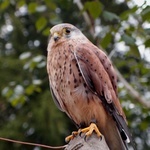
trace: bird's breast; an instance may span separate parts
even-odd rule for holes
[[[49,67],[48,69],[50,81],[51,86],[60,104],[63,109],[76,123],[76,124],[80,124],[81,122],[85,122],[85,124],[89,124],[92,119],[98,118],[97,113],[98,109],[103,111],[104,109],[99,108],[102,107],[101,102],[97,97],[97,96],[92,93],[88,88],[86,84],[78,67],[78,65],[72,52],[66,49],[59,49],[53,53],[49,54],[49,60],[48,58]]]

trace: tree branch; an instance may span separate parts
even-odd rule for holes
[[[140,103],[144,106],[148,108],[150,108],[150,102],[146,101],[143,96],[138,93],[140,92],[138,92],[126,81],[116,67],[115,70],[117,74],[119,80],[123,83],[125,87],[129,92],[132,97],[133,97]]]
[[[85,139],[85,133],[82,133],[80,137],[80,135],[77,135],[74,139],[69,142],[65,149],[66,150],[92,150],[90,149],[95,150],[109,150],[103,135],[102,138],[98,138],[96,134],[95,135],[94,131],[90,137],[86,137]]]
[[[87,12],[85,10],[82,14],[84,19],[88,26],[89,26],[90,30],[89,30],[91,35],[94,37],[95,34],[94,29],[91,22],[90,18]],[[77,5],[80,11],[84,10],[82,9],[84,8],[82,3],[81,0],[74,0],[73,2]]]

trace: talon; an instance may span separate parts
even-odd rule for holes
[[[75,138],[78,134],[78,131],[73,131],[72,134]]]
[[[71,141],[72,139],[78,135],[78,131],[73,131],[72,134],[66,137],[65,140],[67,142]]]
[[[95,125],[97,124],[91,123],[90,126],[83,129],[80,129],[77,131],[72,132],[72,134],[66,137],[65,140],[67,142],[71,141],[72,139],[78,135],[81,136],[82,133],[85,133],[85,135],[84,139],[86,140],[86,136],[87,137],[91,136],[94,131],[95,131],[98,137],[102,138],[102,135],[99,130],[97,126]]]
[[[81,138],[82,131],[81,130],[83,129],[79,129],[78,132],[78,133]]]
[[[95,125],[97,124],[91,123],[89,127],[82,129],[81,130],[82,133],[85,133],[85,136],[91,136],[92,135],[93,131],[95,131],[98,137],[102,137],[102,135],[99,130],[97,126]]]

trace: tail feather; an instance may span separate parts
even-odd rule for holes
[[[117,109],[116,111],[112,111],[112,115],[114,119],[116,122],[117,127],[120,133],[122,139],[127,149],[127,143],[131,143],[134,150],[136,150],[135,145],[132,138],[131,134],[123,117],[117,113]],[[115,108],[114,105],[113,108]]]
[[[117,127],[123,142],[125,147],[126,147],[127,150],[128,148],[127,143],[131,143],[132,146],[134,150],[136,150],[135,145],[132,138],[131,133],[130,133],[125,120],[122,115],[119,115],[119,114],[114,104],[115,103],[107,103],[104,97],[100,97],[101,99],[102,101],[103,99],[103,104],[106,109],[112,116],[116,123],[116,125]]]
[[[127,124],[125,120],[122,115],[119,114],[118,111],[115,106],[113,102],[111,103],[107,103],[107,102],[104,96],[102,96],[98,95],[98,96],[102,101],[104,103],[102,103],[107,111],[111,114],[109,115],[112,115],[113,119],[115,120],[116,124],[117,127],[123,142],[125,147],[126,147],[127,150],[128,148],[127,143],[131,143],[132,146],[134,150],[136,150],[135,145],[133,141],[132,137],[127,126]]]

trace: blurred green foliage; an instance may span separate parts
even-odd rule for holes
[[[46,68],[46,63],[47,45],[49,34],[49,29],[54,25],[63,22],[71,23],[80,28],[87,37],[99,46],[100,44],[107,52],[107,53],[112,55],[112,60],[114,64],[119,70],[124,77],[146,100],[150,99],[150,56],[150,36],[150,7],[145,3],[141,6],[135,5],[132,0],[119,1],[115,0],[110,1],[106,0],[96,1],[82,1],[84,7],[83,10],[79,10],[76,4],[70,0],[37,0],[33,2],[29,0],[16,0],[18,1],[1,0],[0,4],[0,86],[1,95],[0,96],[0,137],[4,137],[19,140],[45,144],[50,145],[59,145],[64,144],[64,137],[70,134],[75,127],[65,114],[59,111],[53,103],[49,90],[49,83]],[[118,90],[120,99],[128,120],[138,150],[146,150],[150,149],[150,111],[139,103],[128,92],[125,88],[122,83],[118,82]],[[0,149],[4,150],[8,149],[17,150],[43,149],[40,148],[18,144],[0,141]],[[82,15],[83,11],[87,11],[93,26],[96,31],[96,37],[94,40],[92,35],[90,35],[89,28]]]

